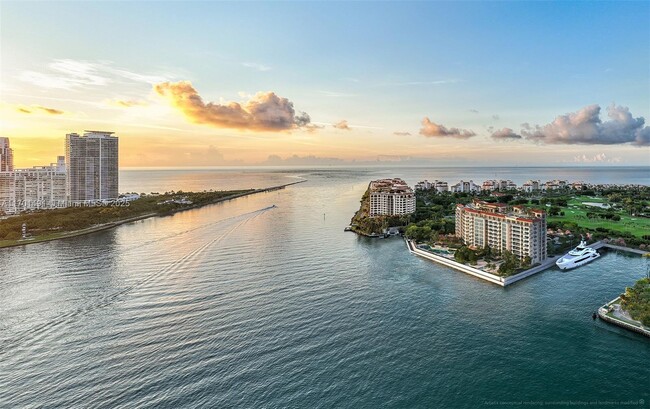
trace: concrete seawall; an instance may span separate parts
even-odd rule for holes
[[[505,287],[506,285],[503,278],[477,269],[440,256],[435,255],[431,253],[418,248],[416,246],[412,241],[406,239],[406,243],[408,248],[411,253],[421,257],[455,269],[498,285]]]
[[[598,312],[598,316],[603,320],[614,325],[624,328],[628,330],[636,332],[650,338],[650,331],[646,329],[607,315],[609,311],[609,306],[617,302],[619,299],[618,297],[607,304],[599,308]]]
[[[545,260],[543,264],[534,267],[517,274],[507,277],[501,277],[455,261],[441,256],[436,255],[418,248],[412,241],[405,239],[408,248],[411,253],[432,261],[436,262],[481,279],[504,287],[543,271],[554,265],[556,260],[561,256],[558,256]]]

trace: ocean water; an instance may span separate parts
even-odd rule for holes
[[[370,179],[397,175],[412,183],[422,178],[460,179],[471,171],[424,169],[293,169],[277,170],[183,171],[128,171],[122,174],[122,191],[226,189],[270,186],[303,178],[306,182],[278,191],[249,196],[166,217],[140,221],[90,235],[0,251],[0,408],[65,407],[114,408],[240,407],[351,408],[404,407],[474,408],[486,406],[524,406],[524,402],[566,407],[570,401],[617,408],[626,402],[650,404],[650,339],[592,319],[590,314],[645,274],[647,263],[641,257],[612,251],[590,264],[568,272],[551,269],[504,289],[409,254],[401,239],[372,240],[344,231]],[[647,173],[609,172],[590,175],[600,183],[647,183]],[[533,176],[499,170],[500,176],[520,182]],[[540,179],[555,178],[550,170]],[[554,171],[570,179],[567,171]]]

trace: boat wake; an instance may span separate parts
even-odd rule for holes
[[[153,280],[173,274],[180,271],[208,249],[222,241],[239,228],[277,206],[273,205],[265,208],[220,220],[154,240],[147,242],[149,244],[171,238],[194,231],[226,222],[241,219],[225,232],[194,249],[170,263],[163,268],[150,274],[134,283],[118,291],[103,296],[90,304],[64,314],[60,315],[53,319],[24,331],[20,335],[4,340],[0,340],[0,357],[7,354],[22,343],[28,345],[37,342],[45,337],[55,329],[63,325],[71,323],[99,309],[105,308],[119,301],[124,297],[138,288]]]

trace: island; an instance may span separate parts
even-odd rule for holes
[[[505,286],[553,266],[558,258],[577,245],[583,237],[596,248],[608,247],[643,254],[650,246],[650,187],[642,185],[591,184],[558,180],[544,182],[530,180],[519,186],[509,180],[488,180],[479,185],[470,180],[451,185],[443,181],[420,181],[413,190],[400,178],[373,180],[362,196],[360,208],[355,214],[348,229],[369,237],[382,237],[402,232],[412,253],[497,284]]]

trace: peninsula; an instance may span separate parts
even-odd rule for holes
[[[4,218],[0,224],[0,248],[17,246],[78,236],[112,228],[127,223],[152,217],[159,217],[171,215],[177,212],[194,209],[232,199],[258,193],[273,191],[307,181],[306,180],[260,189],[192,192],[174,191],[161,194],[128,195],[124,198],[114,201],[98,201],[93,206],[72,207],[34,211]]]

